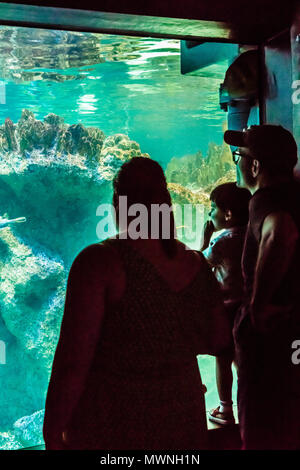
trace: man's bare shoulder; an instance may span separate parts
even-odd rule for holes
[[[299,238],[299,231],[297,226],[292,216],[288,212],[282,211],[274,212],[267,215],[264,220],[262,228],[262,236],[271,234],[280,235],[287,235],[292,238],[292,237]]]

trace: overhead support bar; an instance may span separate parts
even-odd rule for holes
[[[232,27],[229,23],[214,21],[137,15],[72,9],[8,3],[0,2],[0,24],[5,25],[43,28],[52,29],[71,30],[101,33],[156,37],[164,38],[169,37],[176,39],[186,39],[196,41],[230,42],[249,43],[249,37],[243,37],[240,33],[236,36]],[[254,36],[250,42],[256,43]]]

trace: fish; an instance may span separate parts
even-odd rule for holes
[[[26,217],[17,217],[19,218],[11,219],[0,218],[0,230],[6,227],[15,223],[27,222],[26,221]]]

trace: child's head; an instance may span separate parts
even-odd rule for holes
[[[247,189],[238,187],[235,182],[225,183],[218,186],[213,190],[210,196],[211,204],[211,210],[209,215],[214,226],[215,230],[219,230],[229,228],[236,226],[242,226],[248,224],[248,208],[251,194]]]

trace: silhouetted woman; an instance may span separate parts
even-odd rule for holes
[[[127,208],[137,203],[144,204],[150,214],[151,204],[172,204],[163,170],[158,163],[148,158],[136,157],[122,166],[114,181],[114,204],[119,236],[88,246],[76,257],[69,274],[64,314],[47,396],[44,426],[45,449],[142,449],[146,450],[177,449],[206,449],[207,431],[203,390],[196,358],[197,354],[219,354],[229,343],[229,327],[225,320],[219,287],[202,254],[189,250],[175,238],[174,220],[172,212],[167,226],[170,230],[170,236],[163,239],[165,227],[161,222],[158,230],[159,238],[134,239],[129,237],[138,214],[129,216],[127,221],[120,216],[119,196],[127,196]],[[149,234],[157,225],[149,215]]]

